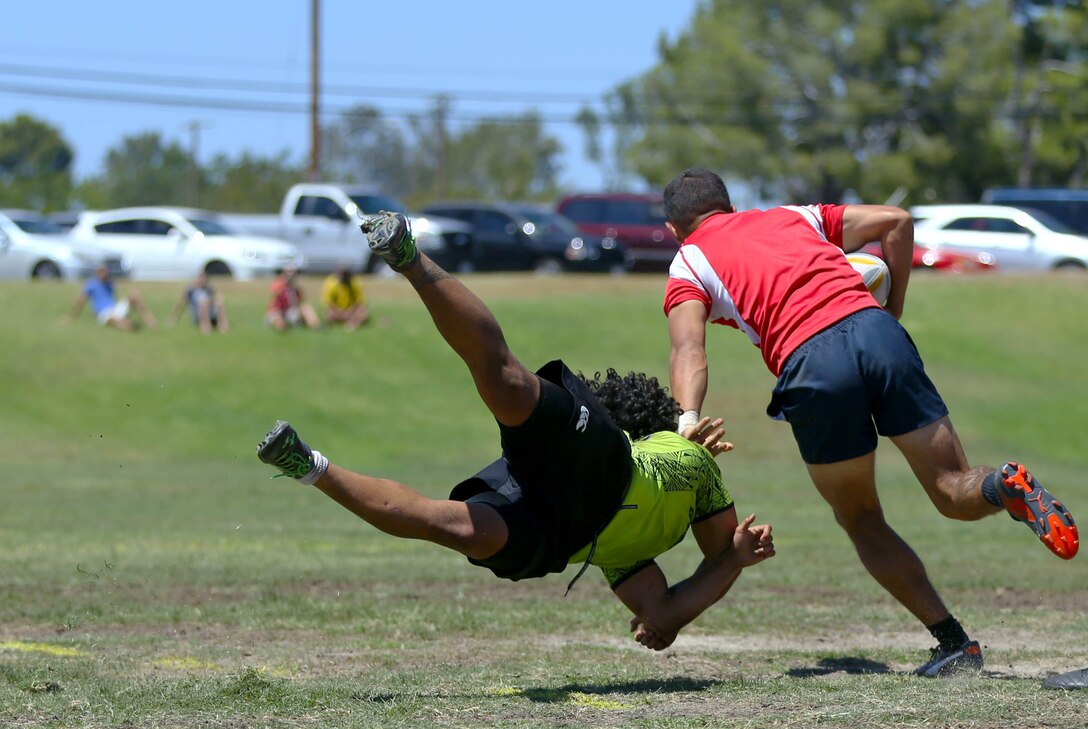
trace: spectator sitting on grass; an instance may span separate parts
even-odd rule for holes
[[[135,331],[142,325],[149,329],[155,328],[157,324],[156,319],[139,294],[131,289],[125,297],[117,298],[112,279],[106,266],[100,266],[95,270],[95,275],[88,280],[74,302],[69,314],[69,319],[74,322],[80,314],[85,304],[89,301],[99,323],[104,326],[109,326],[125,331]],[[138,319],[132,318],[134,309]]]
[[[170,318],[172,324],[176,324],[183,309],[188,307],[193,320],[204,334],[210,334],[214,329],[224,333],[230,329],[225,303],[222,294],[218,293],[210,286],[206,272],[200,271],[194,280],[186,289],[171,312]]]
[[[330,274],[324,281],[321,297],[326,310],[326,321],[330,323],[342,323],[345,331],[352,331],[369,320],[369,310],[361,282],[346,266],[341,266],[335,274]]]
[[[296,283],[297,269],[287,268],[272,282],[270,302],[266,310],[266,322],[278,331],[285,331],[290,327],[302,324],[311,329],[319,328],[320,321],[312,306],[306,301],[303,291]]]

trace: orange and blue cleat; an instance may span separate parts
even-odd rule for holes
[[[1023,465],[1009,461],[1001,470],[1001,477],[998,481],[997,490],[1003,505],[1013,519],[1027,524],[1053,553],[1064,559],[1072,559],[1077,553],[1079,546],[1078,531],[1072,516],[1061,502],[1054,498],[1031,474]]]

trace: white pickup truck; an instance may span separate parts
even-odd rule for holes
[[[384,210],[406,212],[403,203],[365,187],[339,184],[303,183],[292,186],[285,195],[279,215],[223,214],[223,218],[234,227],[256,235],[277,237],[293,243],[306,258],[306,271],[322,273],[331,272],[343,266],[369,273],[384,273],[389,269],[380,258],[372,257],[364,236],[359,229],[359,214],[368,215]],[[468,224],[452,219],[409,214],[418,247],[442,265],[458,257],[457,252],[469,248],[472,240],[472,228]]]

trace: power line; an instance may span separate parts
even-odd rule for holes
[[[182,65],[189,68],[202,66],[218,68],[226,67],[267,69],[274,67],[297,71],[301,74],[305,73],[304,58],[294,61],[215,56],[135,52],[105,49],[45,48],[6,43],[0,53],[8,53],[20,58],[31,56],[51,58],[70,58],[90,60],[97,62],[113,59],[129,63],[175,65]],[[585,80],[588,73],[601,73],[619,77],[632,75],[629,67],[606,68],[600,67],[588,69],[583,66],[546,68],[536,66],[520,67],[508,64],[504,61],[501,67],[475,67],[451,65],[442,67],[442,75],[478,78],[483,75],[523,80],[528,77],[561,80]],[[372,63],[363,64],[341,63],[323,63],[324,70],[351,73],[433,77],[435,70],[433,66],[420,66]]]
[[[140,105],[255,113],[303,115],[310,113],[306,101],[286,102],[183,96],[173,96],[134,92],[121,92],[80,88],[69,88],[29,86],[0,82],[0,91],[27,96],[61,99],[77,99],[94,102],[121,103]],[[500,116],[450,112],[448,118],[453,121],[466,122],[478,122],[485,121],[518,123],[523,117]],[[405,120],[420,117],[426,110],[395,109],[381,108],[381,115],[388,119]],[[346,116],[357,106],[322,107],[320,114],[323,118]],[[573,116],[545,116],[537,113],[534,117],[545,123],[577,123]]]
[[[281,82],[257,80],[187,77],[129,72],[104,71],[64,68],[47,68],[14,64],[0,64],[0,75],[52,79],[72,80],[131,85],[145,85],[187,89],[262,92],[285,94],[307,94],[310,89],[309,84],[297,82]],[[599,95],[562,92],[518,92],[487,90],[461,90],[407,89],[403,87],[379,87],[336,84],[322,84],[322,94],[377,98],[413,98],[447,96],[466,100],[486,102],[577,103],[589,103],[599,100]]]

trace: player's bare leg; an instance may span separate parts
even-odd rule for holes
[[[933,424],[891,439],[903,453],[919,481],[940,513],[950,518],[965,520],[974,520],[1005,510],[1015,519],[1028,525],[1048,549],[1064,559],[1072,559],[1079,549],[1079,534],[1072,515],[1021,464],[1009,462],[1000,471],[988,466],[970,467],[950,419],[946,416]]]
[[[532,413],[539,399],[540,385],[536,375],[519,362],[509,349],[497,320],[481,300],[459,281],[421,253],[409,268],[401,272],[416,290],[431,316],[440,334],[467,365],[482,399],[501,424],[515,426],[524,423]]]
[[[312,484],[353,513],[382,531],[397,537],[430,541],[476,559],[484,559],[495,554],[505,545],[508,535],[506,524],[496,510],[484,505],[428,498],[400,482],[356,473],[332,464],[319,452],[310,449],[287,422],[279,421],[256,448],[259,459],[279,469],[281,473],[305,484]]]
[[[399,213],[383,213],[363,219],[360,226],[374,255],[378,255],[410,282],[427,308],[440,334],[467,365],[482,399],[498,421],[507,426],[521,425],[529,418],[538,403],[540,390],[538,378],[520,363],[509,350],[498,322],[490,311],[476,295],[417,249],[406,217]]]
[[[875,452],[858,458],[831,464],[807,465],[809,474],[820,493],[832,508],[836,519],[849,536],[863,564],[878,583],[927,626],[940,622],[951,615],[930,581],[921,561],[910,547],[886,522],[875,487]]]
[[[986,501],[982,494],[982,484],[985,477],[997,470],[986,466],[971,468],[950,419],[946,416],[934,423],[907,434],[890,439],[901,451],[932,502],[941,514],[949,518],[961,520],[977,520],[1002,510]]]

